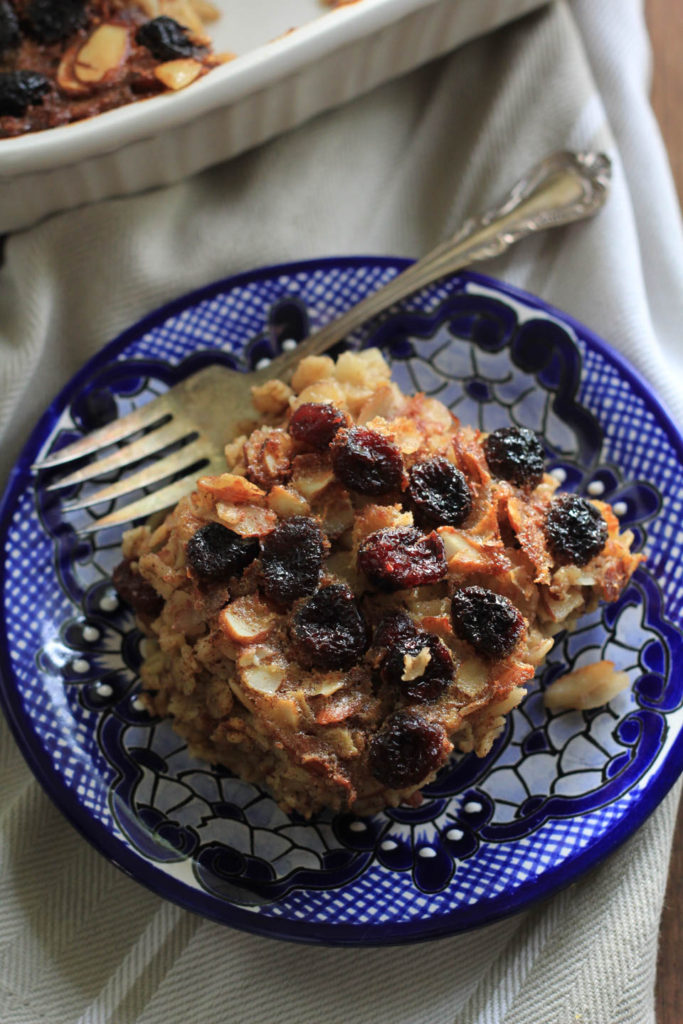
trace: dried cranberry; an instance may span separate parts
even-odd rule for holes
[[[41,105],[43,101],[42,97],[50,89],[50,83],[45,76],[37,72],[26,70],[16,70],[18,71],[0,72],[0,116],[22,117],[29,106]]]
[[[386,786],[393,789],[416,785],[437,769],[443,761],[445,733],[440,725],[428,722],[419,715],[399,710],[386,720],[381,730],[371,741],[369,751],[369,766],[373,775]]]
[[[21,41],[18,18],[9,0],[0,0],[0,57],[8,50],[18,47]]]
[[[339,429],[346,426],[348,419],[345,414],[330,403],[315,403],[311,402],[302,404],[295,409],[291,416],[289,424],[289,433],[294,439],[318,450],[323,450],[327,448]]]
[[[566,494],[553,501],[546,515],[545,528],[550,547],[557,564],[571,564],[583,566],[603,550],[608,534],[607,524],[598,508],[587,499],[579,496]]]
[[[509,481],[520,487],[534,487],[542,480],[544,469],[544,453],[542,445],[534,432],[529,429],[514,427],[500,428],[488,435],[484,443],[484,450],[489,468],[495,477]]]
[[[358,565],[374,585],[383,590],[394,590],[434,583],[445,577],[447,569],[443,544],[440,536],[435,532],[425,535],[413,527],[384,528],[369,535],[360,547],[358,555]]]
[[[339,480],[352,490],[368,495],[380,495],[401,488],[404,481],[403,461],[400,450],[390,439],[379,433],[368,428],[359,426],[338,431],[331,445],[333,469]]]
[[[410,480],[408,492],[415,520],[422,528],[433,528],[440,525],[459,526],[465,521],[472,508],[472,495],[466,479],[462,472],[447,459],[440,456],[415,464],[410,471]]]
[[[347,669],[358,662],[368,648],[368,628],[350,589],[342,584],[335,584],[321,588],[298,608],[293,618],[291,629],[291,637],[296,658],[303,666],[323,671]]]
[[[413,637],[417,634],[418,630],[411,618],[403,612],[397,611],[386,615],[377,626],[373,639],[373,647],[383,652],[399,644],[406,639]]]
[[[27,21],[26,28],[27,32],[40,43],[49,44],[59,42],[72,34],[85,23],[85,0],[62,0],[58,3],[53,0],[31,0],[26,9],[25,16]]]
[[[471,644],[480,655],[493,659],[501,659],[511,653],[523,631],[524,621],[520,612],[506,597],[479,586],[469,586],[456,591],[453,596],[451,613],[453,629],[457,635]]]
[[[259,550],[258,542],[252,538],[244,538],[221,524],[216,522],[210,522],[197,530],[189,540],[186,547],[187,562],[201,582],[225,582],[232,576],[238,575],[257,557]]]
[[[320,578],[325,547],[325,538],[315,520],[302,516],[294,516],[281,523],[261,541],[261,571],[263,590],[267,598],[280,605],[290,604],[296,599],[313,593],[317,588]]]
[[[412,636],[401,638],[388,650],[382,662],[379,674],[381,680],[391,686],[398,688],[402,696],[418,703],[428,703],[437,700],[454,680],[454,666],[450,652],[446,646],[437,636],[420,630]],[[429,659],[423,671],[417,678],[404,680],[406,656],[416,658],[426,649],[429,654]]]
[[[194,55],[196,49],[188,35],[189,30],[170,17],[163,15],[150,20],[139,27],[135,36],[135,41],[140,45],[148,49],[154,58],[161,62],[190,57]]]
[[[149,582],[131,568],[130,560],[123,560],[114,570],[112,577],[112,582],[120,597],[133,608],[136,613],[149,618],[156,618],[160,613],[164,605],[163,599]]]

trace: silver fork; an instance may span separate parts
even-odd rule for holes
[[[152,463],[113,484],[62,506],[65,513],[108,502],[181,473],[181,478],[96,520],[78,532],[86,533],[145,517],[174,504],[194,486],[200,462],[202,475],[225,471],[224,445],[236,435],[237,425],[254,418],[250,388],[275,377],[288,380],[303,356],[323,353],[357,328],[418,289],[479,260],[499,255],[515,242],[539,230],[562,225],[596,214],[606,199],[611,172],[610,161],[604,154],[562,152],[552,155],[530,170],[513,188],[498,207],[468,221],[453,236],[340,317],[303,340],[294,350],[278,356],[266,367],[245,375],[220,365],[206,367],[132,413],[37,461],[34,470],[48,470],[94,454],[99,458],[48,486],[48,491],[80,484],[115,470],[122,470],[145,458],[159,455]],[[99,453],[144,430],[146,434],[101,458]],[[162,458],[163,450],[184,441],[184,446]]]

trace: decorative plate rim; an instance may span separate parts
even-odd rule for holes
[[[59,810],[91,845],[123,872],[158,895],[213,921],[266,937],[337,946],[393,945],[445,937],[499,921],[561,890],[609,856],[636,831],[662,801],[683,769],[683,729],[673,741],[659,768],[630,814],[615,824],[595,844],[564,863],[549,868],[540,877],[510,893],[499,894],[482,905],[466,906],[427,920],[373,924],[316,923],[272,917],[265,918],[232,904],[220,902],[208,893],[188,885],[134,851],[92,816],[60,778],[33,727],[15,686],[7,648],[0,650],[0,701],[16,741],[30,769]],[[56,395],[36,424],[8,476],[6,487],[0,502],[0,538],[5,539],[18,491],[23,487],[37,448],[69,395],[76,393],[95,368],[108,362],[132,341],[177,313],[221,292],[280,275],[365,266],[405,268],[413,261],[402,257],[354,255],[322,258],[263,266],[221,279],[177,297],[137,321],[93,355]],[[463,270],[451,277],[484,287],[560,320],[615,366],[644,401],[683,463],[683,435],[659,398],[653,393],[643,377],[619,352],[575,318],[530,293],[483,274]],[[4,609],[6,576],[0,575],[0,600]]]

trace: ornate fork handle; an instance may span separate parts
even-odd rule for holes
[[[608,189],[611,164],[605,155],[560,153],[545,159],[517,184],[499,207],[467,222],[455,235],[339,318],[330,323],[262,369],[243,376],[214,363],[188,377],[148,404],[40,460],[35,469],[50,469],[85,456],[94,456],[143,430],[139,438],[49,484],[50,489],[86,483],[104,472],[119,471],[153,455],[154,461],[94,493],[89,492],[62,507],[69,512],[110,501],[173,477],[172,483],[87,525],[84,532],[116,525],[175,504],[191,487],[200,461],[206,474],[224,470],[223,446],[236,436],[253,414],[248,384],[260,384],[274,377],[288,378],[303,356],[324,352],[351,332],[417,290],[473,262],[499,254],[516,241],[536,231],[591,216],[604,204]],[[177,450],[163,454],[170,444],[190,439]]]
[[[254,374],[265,379],[275,376],[288,378],[303,357],[324,352],[373,317],[425,285],[474,262],[501,254],[517,241],[539,230],[563,225],[596,213],[606,200],[611,173],[611,162],[605,154],[559,152],[542,161],[518,182],[499,207],[480,216],[468,219],[455,235],[341,316],[300,343],[294,351],[277,357],[267,368]]]

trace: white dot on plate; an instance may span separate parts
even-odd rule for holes
[[[430,847],[422,847],[419,851],[418,855],[424,859],[430,859],[436,857],[437,855],[436,851]]]
[[[622,501],[617,501],[613,506],[613,510],[614,514],[618,516],[622,516],[627,513],[628,509],[626,502]]]
[[[603,494],[605,490],[605,486],[603,482],[599,480],[590,482],[587,489],[589,494],[593,496],[597,496]]]
[[[105,594],[100,600],[99,605],[100,609],[106,612],[113,611],[117,609],[119,605],[119,599],[113,594]]]
[[[380,848],[385,851],[391,851],[397,848],[397,844],[394,840],[388,839],[380,843]]]
[[[366,830],[367,826],[361,821],[354,821],[350,823],[350,830],[356,832],[361,832]]]
[[[474,814],[479,813],[482,809],[482,804],[476,801],[468,801],[463,808],[464,812],[470,814]]]
[[[134,710],[138,711],[142,711],[146,710],[145,705],[141,697],[136,697],[132,702],[132,706]]]
[[[83,639],[87,642],[94,642],[100,638],[100,631],[95,627],[90,625],[86,625],[83,629]]]
[[[464,835],[463,831],[457,828],[450,828],[446,833],[446,838],[453,841],[458,841],[462,839]]]
[[[556,467],[550,471],[550,475],[554,477],[560,484],[564,482],[567,478],[567,474],[565,469],[561,467]]]
[[[283,340],[281,346],[284,351],[292,351],[296,349],[298,344],[296,340],[292,338],[288,338]]]
[[[270,366],[272,360],[268,357],[264,357],[257,361],[255,368],[258,370],[264,369]]]
[[[113,695],[113,688],[109,684],[103,683],[98,685],[97,690],[98,695],[104,697],[109,697]]]
[[[72,661],[71,666],[74,672],[81,674],[86,673],[89,669],[89,663],[86,659],[78,658]]]

